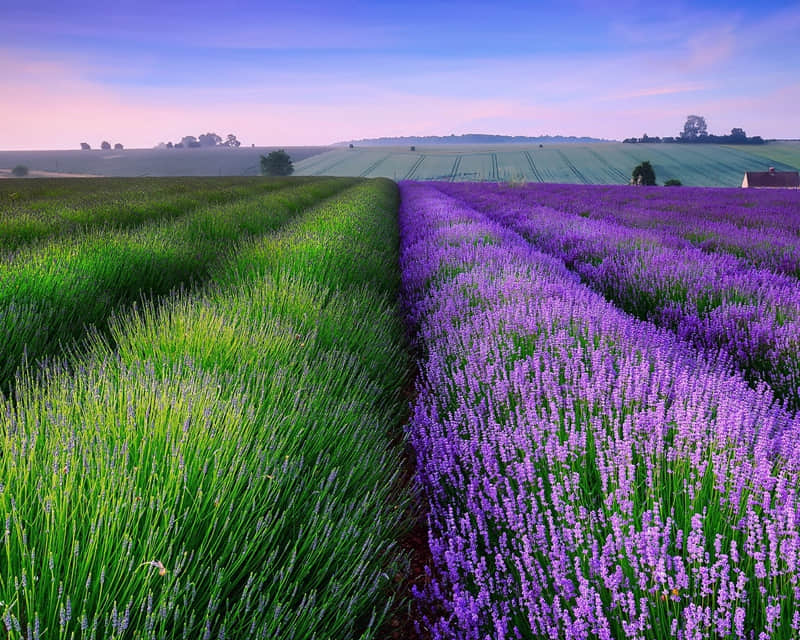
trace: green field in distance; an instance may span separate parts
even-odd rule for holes
[[[481,146],[419,146],[413,151],[408,147],[374,147],[336,148],[295,163],[295,174],[302,175],[385,177],[397,180],[511,181],[598,184],[626,184],[635,166],[646,159],[652,163],[659,185],[670,179],[679,179],[684,185],[732,187],[740,186],[745,171],[764,171],[771,166],[779,170],[800,170],[800,142],[778,142],[760,146],[597,143],[591,144],[501,145]]]
[[[430,146],[402,147],[391,146],[338,147],[285,147],[294,162],[296,176],[384,177],[396,180],[501,181],[595,184],[626,184],[635,166],[646,159],[653,164],[659,185],[669,179],[679,179],[684,185],[739,187],[745,171],[763,171],[771,166],[779,170],[800,170],[800,142],[776,142],[760,146],[598,143],[590,144],[521,144]],[[259,159],[275,147],[244,147],[239,149],[208,148],[194,149],[127,149],[123,151],[81,150],[44,151],[0,151],[0,177],[10,177],[11,168],[21,163],[30,169],[29,177],[100,176],[113,177],[176,176],[256,176],[260,174]]]

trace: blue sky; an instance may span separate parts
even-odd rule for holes
[[[755,3],[535,2],[254,2],[53,2],[0,0],[0,96],[0,149],[75,148],[85,139],[95,146],[105,139],[135,148],[210,131],[236,134],[245,144],[268,145],[326,144],[342,140],[395,135],[445,135],[475,132],[526,135],[586,135],[619,139],[630,136],[678,134],[688,114],[704,115],[712,133],[728,133],[733,126],[764,137],[800,138],[800,3],[777,0],[760,6]]]

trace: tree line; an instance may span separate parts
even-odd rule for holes
[[[107,141],[102,141],[99,149],[106,150],[111,150],[113,145]],[[83,150],[91,150],[91,145],[86,142],[81,142],[79,147]],[[124,148],[121,143],[115,143],[113,146],[113,150],[123,150]]]
[[[703,143],[726,144],[765,144],[765,140],[759,136],[748,137],[742,128],[733,128],[728,135],[719,135],[709,134],[705,118],[697,115],[688,115],[683,129],[677,137],[651,137],[646,134],[639,138],[627,138],[622,141],[626,143],[682,143],[694,144]]]
[[[212,147],[220,147],[237,148],[241,146],[241,143],[234,134],[228,134],[224,141],[217,133],[209,132],[196,137],[191,135],[185,136],[178,142],[162,142],[157,145],[157,148],[189,148]]]
[[[241,146],[241,143],[234,134],[228,134],[224,141],[217,133],[210,132],[196,136],[185,136],[178,142],[160,142],[155,148],[181,148],[220,147],[237,148]],[[112,146],[108,141],[102,141],[100,147],[103,150],[111,150]],[[79,147],[83,150],[91,150],[91,145],[86,142],[81,142]],[[117,143],[112,147],[116,150],[123,150],[123,144]]]

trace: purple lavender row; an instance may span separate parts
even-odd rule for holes
[[[755,267],[730,254],[708,254],[695,247],[665,242],[657,232],[633,228],[610,221],[584,218],[543,206],[530,206],[520,191],[476,184],[455,184],[437,183],[437,188],[483,211],[493,219],[520,233],[541,250],[560,259],[589,285],[628,312],[669,329],[704,350],[722,350],[753,385],[765,383],[794,409],[800,409],[800,283],[794,278]]]
[[[519,195],[530,205],[544,205],[586,217],[597,218],[641,228],[656,229],[663,233],[666,241],[690,243],[706,251],[730,253],[745,259],[751,264],[800,278],[800,194],[790,190],[774,192],[700,188],[670,189],[632,189],[628,187],[543,184],[526,185]]]
[[[512,189],[523,192],[529,203],[549,205],[571,213],[593,215],[599,210],[621,215],[646,210],[656,215],[673,215],[677,218],[696,219],[699,215],[702,219],[732,223],[742,228],[765,229],[782,229],[785,233],[800,236],[800,194],[794,190],[746,190],[725,188],[685,187],[678,189],[633,189],[628,186],[612,185],[587,185],[532,183]],[[486,186],[500,190],[508,189],[507,185],[484,183]]]
[[[772,402],[769,392],[756,393],[741,379],[698,357],[670,333],[629,317],[586,287],[558,261],[535,250],[518,235],[428,185],[401,182],[401,261],[406,305],[424,356],[408,435],[418,459],[418,479],[430,505],[429,537],[433,558],[430,585],[419,595],[433,613],[423,621],[434,639],[588,638],[798,638],[800,626],[800,554],[798,468],[785,463],[774,433],[796,443],[800,424]]]

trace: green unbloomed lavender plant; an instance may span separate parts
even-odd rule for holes
[[[103,228],[123,229],[178,217],[207,206],[217,206],[256,197],[288,186],[296,186],[307,179],[225,177],[221,178],[186,178],[142,178],[52,179],[15,181],[12,187],[3,188],[0,184],[0,251],[7,252],[57,236],[63,236]]]
[[[6,525],[0,543],[0,617],[10,638],[372,638],[392,599],[387,577],[403,559],[396,545],[407,495],[397,485],[398,452],[388,445],[392,430],[399,429],[404,409],[398,393],[408,373],[397,304],[396,186],[386,181],[369,181],[309,211],[280,237],[251,242],[242,254],[253,256],[252,270],[235,261],[217,273],[217,284],[111,321],[115,347],[96,337],[88,357],[67,372],[52,369],[47,379],[20,384],[15,402],[0,407],[2,443],[0,504]],[[346,272],[323,268],[326,259],[347,265],[341,254],[353,254]],[[319,261],[305,259],[304,248]]]
[[[204,208],[175,221],[165,221],[136,230],[96,232],[62,239],[22,253],[0,264],[0,389],[9,389],[23,358],[33,362],[45,356],[58,354],[60,347],[84,336],[88,325],[103,332],[111,314],[150,296],[166,295],[171,289],[207,279],[210,268],[238,242],[248,236],[258,236],[275,230],[299,212],[355,183],[352,179],[327,179],[300,182],[297,186],[231,204]]]

